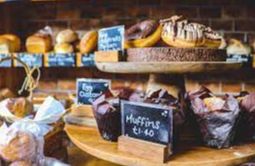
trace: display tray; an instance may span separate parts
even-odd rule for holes
[[[220,72],[232,70],[236,70],[240,69],[243,65],[242,63],[234,62],[219,62],[215,61],[217,62],[96,62],[96,65],[98,69],[104,72],[115,73],[174,73],[178,74],[187,73],[210,72]]]
[[[117,148],[117,143],[106,141],[101,138],[99,133],[96,128],[82,127],[75,126],[71,125],[66,125],[65,130],[72,142],[82,150],[98,158],[105,160],[122,165],[143,166],[168,166],[166,165],[176,166],[234,166],[248,161],[255,157],[255,144],[247,144],[238,146],[234,146],[230,148],[221,150],[192,145],[193,144],[183,144],[178,151],[168,162],[164,164],[158,163],[154,163],[137,157],[133,155],[118,151]]]

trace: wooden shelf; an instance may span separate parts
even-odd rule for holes
[[[96,65],[98,69],[104,72],[115,73],[174,73],[179,74],[188,73],[209,72],[220,72],[232,70],[237,70],[241,68],[242,67],[242,63],[230,62],[101,62],[97,62]]]
[[[182,146],[178,152],[174,155],[170,161],[164,164],[157,163],[153,163],[144,159],[138,158],[135,156],[121,152],[117,150],[117,143],[106,141],[101,138],[96,128],[82,127],[74,126],[70,125],[66,125],[65,130],[72,142],[82,150],[98,158],[109,161],[114,163],[123,165],[144,166],[171,166],[224,166],[232,166],[240,164],[248,161],[255,157],[255,144],[247,144],[240,146],[234,146],[228,149],[220,149],[222,150],[208,148],[199,146],[193,146],[189,144],[181,144]]]

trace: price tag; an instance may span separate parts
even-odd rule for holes
[[[47,65],[45,66],[52,67],[75,67],[76,62],[75,53],[62,53],[64,54],[58,53],[50,53],[47,55],[47,59],[46,61]]]
[[[29,66],[32,67],[42,67],[43,61],[43,54],[39,54],[25,53],[17,53],[16,56],[18,58]],[[24,66],[15,60],[14,66],[19,67],[21,67]]]
[[[95,99],[101,95],[107,90],[110,88],[110,80],[100,79],[77,79],[76,85],[77,93],[77,103],[80,104],[91,104]]]
[[[230,54],[232,55],[228,55],[227,60],[227,62],[236,62],[251,63],[252,61],[252,56],[250,55],[244,55]]]
[[[11,58],[10,60],[7,60],[0,62],[0,67],[5,67],[3,68],[10,67],[11,67],[12,63],[12,62]],[[9,54],[0,53],[0,61],[4,58],[11,57],[11,55]]]
[[[125,101],[121,101],[121,111],[122,131],[122,135],[157,143],[163,144],[165,145],[172,144],[173,126],[173,110],[171,109],[167,109],[157,105],[153,104],[149,104],[133,102]]]
[[[88,53],[90,54],[86,54],[81,56],[81,65],[85,67],[91,67],[95,66],[94,55],[94,53]]]
[[[99,30],[98,50],[101,51],[119,50],[123,50],[124,48],[124,34],[125,30],[123,25],[120,26],[117,26],[108,28],[104,28]]]

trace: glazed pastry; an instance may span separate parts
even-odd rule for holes
[[[21,45],[21,41],[19,37],[15,35],[11,34],[3,34],[5,35],[1,35],[0,37],[6,38],[6,39],[10,40],[11,48],[12,48],[14,52],[16,52],[20,51]]]
[[[56,39],[57,43],[71,43],[75,42],[78,38],[78,37],[77,33],[73,31],[70,29],[65,29],[67,30],[60,31],[57,35]]]
[[[211,30],[212,29],[201,24],[195,23],[191,23],[186,19],[185,19],[181,16],[173,16],[172,18],[166,19],[160,21],[163,27],[162,34],[161,33],[162,40],[170,46],[176,47],[187,48],[200,47],[217,48],[221,45],[222,37],[215,32]]]
[[[90,31],[86,33],[82,38],[80,42],[80,44],[79,48],[81,53],[89,53],[93,51],[96,47],[97,45],[98,35],[97,31]]]
[[[125,35],[125,48],[135,48],[150,47],[156,44],[160,39],[162,28],[162,26],[158,24],[155,20],[145,20],[145,21],[138,23],[126,30]]]
[[[66,53],[70,53],[74,52],[74,49],[72,45],[68,43],[59,43],[54,46],[54,51],[57,53],[64,53],[62,54]]]
[[[21,98],[12,98],[8,99],[7,106],[7,107],[10,111],[13,114],[18,117],[23,118],[29,115],[33,112],[33,104],[25,98],[19,97]]]

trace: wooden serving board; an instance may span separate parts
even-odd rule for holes
[[[235,146],[228,149],[220,149],[222,150],[208,148],[204,147],[187,144],[181,144],[184,146],[179,148],[181,149],[165,164],[159,163],[154,163],[123,152],[117,151],[117,143],[106,141],[101,138],[96,128],[88,128],[82,127],[82,128],[66,125],[65,130],[70,138],[74,144],[84,151],[92,155],[101,159],[106,160],[118,164],[129,166],[178,166],[234,166],[248,161],[255,157],[255,144],[247,144],[239,146]]]
[[[188,73],[209,72],[220,72],[239,69],[242,67],[242,63],[230,62],[97,62],[96,65],[98,69],[105,72],[114,73],[174,73],[179,74]]]

